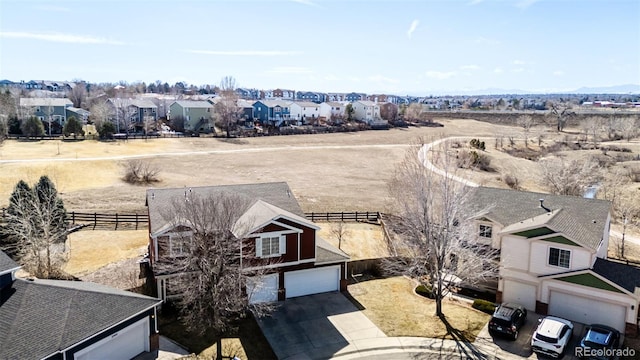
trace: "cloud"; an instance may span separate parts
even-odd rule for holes
[[[427,71],[426,74],[427,77],[441,80],[446,79],[453,77],[457,75],[457,72],[453,71],[446,72],[434,71]]]
[[[503,73],[503,69],[499,67],[498,67],[496,68],[495,68],[493,72],[496,73]]]
[[[411,38],[413,33],[417,28],[419,24],[419,20],[416,19],[412,21],[408,30],[407,31],[407,37],[410,38]]]
[[[562,76],[566,73],[563,72],[565,71],[557,70],[552,73],[555,76]]]
[[[298,51],[290,51],[268,50],[264,51],[256,50],[234,50],[230,51],[224,50],[184,50],[185,52],[195,54],[209,55],[226,56],[287,56],[298,55],[302,53]]]
[[[510,71],[513,73],[520,73],[525,71],[525,69],[521,67],[517,68],[515,68]]]
[[[276,67],[266,72],[273,74],[310,74],[314,71],[310,69],[305,67]]]
[[[460,69],[463,70],[478,70],[481,68],[477,65],[473,64],[469,65],[464,65],[460,66]]]
[[[392,84],[399,83],[399,81],[398,80],[382,76],[383,75],[372,75],[374,76],[369,76],[368,79],[370,81],[377,82],[394,83]]]
[[[4,38],[23,39],[30,39],[54,42],[82,44],[97,44],[120,45],[124,45],[123,42],[105,38],[82,35],[67,34],[50,32],[51,33],[25,32],[0,32],[0,37]]]
[[[320,6],[316,3],[310,0],[289,0],[291,1],[300,4],[308,6],[318,7]]]

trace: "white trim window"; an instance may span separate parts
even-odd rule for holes
[[[286,235],[263,235],[256,239],[256,256],[264,258],[277,257],[282,255],[286,253]]]
[[[190,247],[192,243],[192,233],[181,233],[177,234],[169,234],[169,255],[172,257],[176,257],[188,255],[190,251]]]
[[[560,267],[565,268],[570,268],[570,263],[571,251],[569,250],[562,249],[551,247],[549,249],[548,264],[552,266]]]
[[[480,224],[479,227],[479,237],[486,238],[492,238],[492,226],[490,225],[484,224]]]

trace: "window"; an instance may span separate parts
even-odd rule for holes
[[[549,259],[548,261],[549,265],[561,267],[566,268],[570,268],[570,251],[556,248],[549,248]]]
[[[191,237],[187,235],[171,235],[170,238],[170,256],[182,256],[187,254],[189,250],[189,246],[191,242]]]
[[[479,226],[479,236],[481,237],[488,238],[492,238],[492,226],[488,225],[484,225],[482,224],[480,225]]]
[[[279,256],[285,253],[285,236],[273,235],[264,236],[256,240],[256,255],[259,257],[274,257]]]

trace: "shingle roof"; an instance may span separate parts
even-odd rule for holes
[[[316,103],[304,101],[296,101],[294,103],[301,107],[319,107],[320,105]]]
[[[336,107],[343,107],[346,106],[342,103],[338,102],[327,102],[325,103],[329,105],[329,106]]]
[[[336,262],[342,262],[347,261],[351,258],[346,253],[330,244],[325,240],[318,236],[316,236],[316,263],[318,264]]]
[[[155,233],[166,225],[167,221],[161,215],[161,209],[170,208],[174,199],[184,198],[186,191],[198,196],[210,196],[226,192],[245,196],[250,200],[262,200],[267,203],[304,218],[304,213],[301,208],[286,182],[273,182],[267,183],[211,186],[183,188],[147,189],[146,200],[149,210],[151,233]],[[247,210],[252,204],[256,201],[250,201]]]
[[[158,108],[151,100],[145,99],[138,99],[116,98],[110,98],[107,100],[113,103],[113,104],[118,106],[122,105],[127,106],[134,106],[140,108]]]
[[[593,271],[598,274],[629,291],[629,292],[634,293],[636,287],[640,287],[640,268],[604,259],[598,258],[594,264]]]
[[[69,99],[63,98],[20,98],[20,106],[61,106],[63,107],[70,106],[73,104]]]
[[[42,358],[67,348],[119,323],[134,315],[149,309],[159,304],[160,300],[91,283],[63,281],[59,280],[27,280],[17,279],[13,284],[13,292],[0,306],[0,359],[28,358],[33,359]]]
[[[588,248],[597,249],[604,233],[611,205],[609,201],[590,199],[580,197],[548,194],[483,187],[479,187],[473,190],[470,201],[470,207],[478,216],[485,217],[506,227],[547,213],[540,205],[540,199],[544,199],[544,206],[552,211],[562,209],[558,214],[550,219],[548,224],[553,230],[564,233],[569,237]]]
[[[213,104],[207,101],[201,100],[203,101],[185,100],[181,100],[179,101],[175,101],[175,104],[176,103],[183,107],[196,108],[213,108]]]
[[[265,106],[270,107],[274,107],[278,106],[283,107],[289,107],[292,103],[291,101],[277,100],[264,100],[259,102],[263,103]]]
[[[2,274],[10,271],[19,267],[19,265],[14,261],[6,254],[2,251],[0,251],[0,274]]]
[[[280,217],[285,217],[312,228],[319,229],[316,225],[302,216],[297,215],[268,203],[262,200],[257,200],[249,207],[237,221],[232,231],[237,238],[242,235],[240,232],[248,230],[253,230],[258,227],[262,227],[270,221]],[[251,229],[245,229],[248,225]]]
[[[375,106],[379,104],[372,101],[364,100],[359,100],[354,102],[360,103],[366,106]]]

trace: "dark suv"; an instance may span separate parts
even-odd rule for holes
[[[503,303],[495,309],[494,313],[489,323],[489,333],[493,336],[500,334],[506,335],[515,341],[518,335],[518,331],[525,323],[527,315],[527,310],[521,305],[513,303]]]
[[[580,346],[577,351],[578,356],[583,357],[599,359],[611,359],[614,357],[607,354],[607,351],[618,348],[620,339],[620,332],[608,326],[597,324],[593,324],[586,327],[585,334],[580,343]]]

